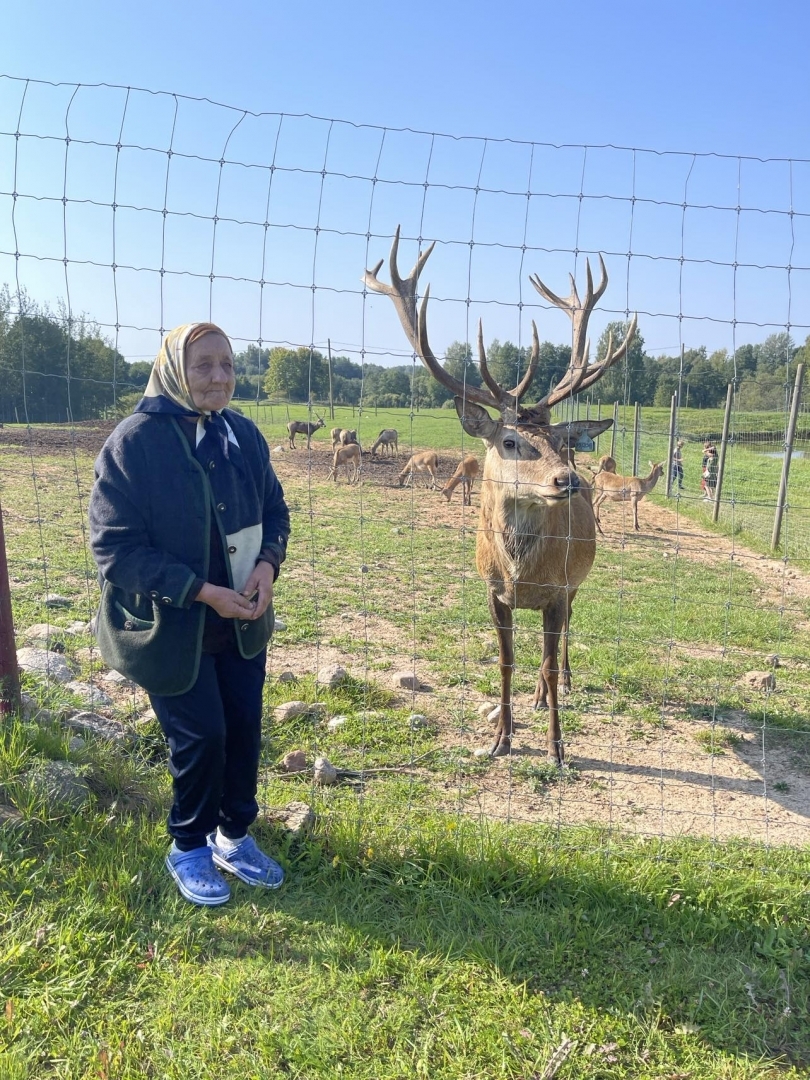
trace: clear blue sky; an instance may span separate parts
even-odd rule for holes
[[[437,346],[464,335],[481,312],[490,336],[527,339],[527,319],[518,312],[530,271],[564,293],[574,248],[607,251],[612,283],[603,303],[614,313],[639,308],[643,334],[651,350],[672,351],[682,342],[720,347],[760,339],[789,322],[803,341],[810,312],[810,232],[803,217],[788,220],[787,209],[810,215],[810,167],[594,151],[531,150],[523,145],[441,140],[431,148],[423,137],[391,134],[381,149],[375,131],[288,121],[282,133],[270,120],[243,123],[227,145],[231,160],[298,171],[277,174],[270,218],[276,226],[268,249],[254,226],[221,223],[216,237],[214,314],[239,338],[303,342],[333,337],[342,351],[403,346],[387,301],[362,302],[354,291],[362,264],[387,254],[387,241],[350,238],[369,228],[382,239],[402,220],[404,232],[441,240],[426,273],[442,303],[434,307]],[[27,3],[4,9],[0,73],[21,78],[134,86],[208,98],[254,112],[303,113],[362,124],[547,144],[613,145],[662,151],[810,160],[808,141],[810,6],[798,0],[556,4],[530,3],[288,4],[245,2]],[[165,154],[119,154],[118,202],[148,209],[118,214],[117,263],[142,269],[118,273],[118,322],[152,329],[121,331],[118,343],[130,358],[153,351],[157,325],[208,315],[209,282],[176,278],[160,297],[156,267],[207,274],[212,266],[211,224],[187,214],[263,222],[266,176],[226,175],[216,204],[217,168],[179,157],[172,162],[167,236],[158,229],[165,192]],[[110,263],[111,213],[81,202],[110,203],[115,155],[72,145],[67,188],[64,182],[65,144],[28,140],[17,161],[17,244],[30,258],[20,260],[22,281],[39,300],[69,294],[72,306],[112,323],[111,272],[82,263]],[[183,103],[174,149],[218,160],[238,115]],[[83,91],[71,107],[71,136],[115,144],[122,111],[122,94]],[[141,97],[131,100],[124,142],[166,150],[171,134],[170,100]],[[21,130],[62,137],[68,96],[37,87],[27,97]],[[13,132],[19,84],[0,82],[0,129]],[[13,139],[0,141],[0,191],[12,191]],[[537,310],[542,336],[565,341],[566,320]],[[14,251],[8,199],[0,202],[0,248]],[[261,316],[253,279],[291,283],[266,295]],[[62,195],[68,194],[68,280],[58,259],[64,254]],[[382,178],[370,207],[370,186],[339,179],[341,173]],[[534,199],[492,193],[528,191],[567,198]],[[679,211],[682,199],[727,209]],[[14,259],[0,259],[0,280],[10,280]],[[647,259],[629,272],[622,251]],[[325,229],[314,258],[312,230],[318,222]],[[419,186],[427,176],[434,188],[423,203]],[[324,165],[330,175],[322,188],[316,174]],[[753,268],[730,275],[734,260]],[[573,197],[580,189],[590,196],[581,207]],[[473,199],[476,182],[489,191]]]

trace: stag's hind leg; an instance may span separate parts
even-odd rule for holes
[[[499,658],[501,678],[501,690],[500,713],[493,744],[490,751],[491,756],[503,756],[510,753],[513,730],[513,716],[511,696],[511,686],[514,664],[513,612],[511,608],[499,600],[493,590],[488,593],[488,603],[490,614],[496,630],[499,646]]]

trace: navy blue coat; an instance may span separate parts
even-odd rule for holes
[[[190,599],[209,572],[211,521],[215,521],[225,553],[230,586],[240,592],[258,559],[270,562],[277,572],[285,557],[291,522],[283,491],[271,465],[266,442],[253,422],[228,408],[222,412],[237,439],[240,468],[228,463],[198,461],[175,416],[137,412],[122,421],[108,438],[95,463],[96,480],[90,497],[90,543],[103,587],[96,628],[99,648],[106,663],[155,695],[175,695],[187,692],[197,680],[205,619],[205,604]],[[266,645],[273,631],[272,605],[259,620],[233,620],[238,650],[246,659],[257,655]]]

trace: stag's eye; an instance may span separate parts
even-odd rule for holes
[[[511,439],[505,439],[502,444],[505,449],[514,449],[516,445],[515,440]]]

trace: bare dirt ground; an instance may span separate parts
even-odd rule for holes
[[[601,824],[647,836],[740,837],[770,844],[798,846],[810,844],[810,771],[807,766],[808,733],[796,733],[804,752],[798,757],[784,740],[767,740],[745,712],[730,710],[717,721],[739,738],[719,754],[708,755],[694,738],[710,725],[666,709],[661,725],[640,732],[626,717],[589,714],[584,730],[567,736],[567,753],[577,778],[532,789],[522,772],[525,764],[545,762],[544,714],[531,711],[530,694],[518,694],[515,699],[517,724],[514,756],[493,761],[487,770],[461,777],[446,788],[446,806],[489,817],[544,822],[552,825]],[[704,530],[684,516],[645,500],[640,507],[641,532],[635,535],[627,506],[610,505],[603,511],[604,546],[617,550],[642,543],[680,561],[679,575],[700,564],[728,562],[752,574],[759,582],[751,602],[795,611],[800,603],[810,599],[810,576],[780,560],[766,557]],[[459,490],[449,504],[435,492],[423,492],[418,479],[416,499],[398,487],[396,478],[407,457],[401,454],[398,460],[363,458],[363,484],[392,488],[392,499],[407,500],[419,526],[474,524],[477,519],[478,495],[471,509],[462,507]],[[492,724],[484,717],[460,731],[451,718],[459,713],[461,688],[440,686],[426,665],[419,664],[416,671],[432,689],[408,696],[407,704],[438,722],[442,746],[469,750],[490,744]],[[36,455],[98,450],[114,424],[91,424],[52,429],[0,429],[0,446]],[[302,675],[339,661],[361,679],[370,673],[329,645],[287,647],[279,635],[267,663],[271,677],[288,668]],[[398,629],[381,617],[349,612],[343,616],[347,632],[360,641],[366,636],[383,650],[393,672],[414,666]],[[328,444],[295,451],[273,447],[273,462],[282,481],[326,480],[331,460]],[[467,687],[462,691],[465,715],[494,700]],[[446,453],[439,463],[441,480],[450,476],[458,458]],[[385,675],[375,669],[371,676],[384,682]]]

